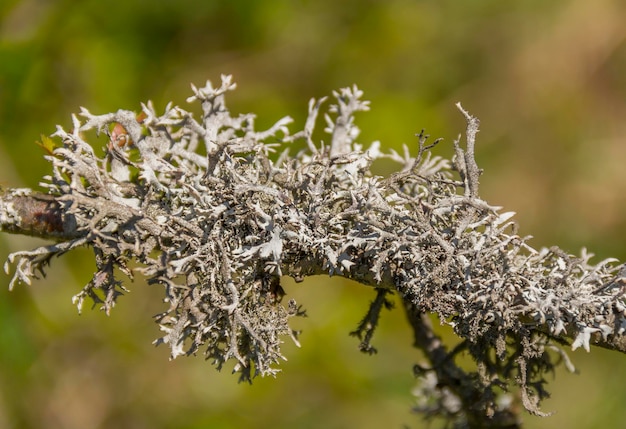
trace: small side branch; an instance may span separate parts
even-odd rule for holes
[[[480,121],[475,117],[471,116],[462,106],[460,102],[456,104],[456,106],[464,116],[467,122],[466,137],[466,147],[464,155],[465,174],[468,186],[466,190],[469,194],[468,197],[478,197],[479,177],[482,172],[479,168],[475,160],[475,144],[476,134],[478,133]]]
[[[421,412],[425,412],[427,417],[445,417],[460,424],[459,427],[484,428],[522,428],[518,417],[509,409],[496,409],[495,404],[480,404],[484,399],[484,390],[473,378],[470,373],[465,371],[454,363],[455,352],[449,352],[440,337],[434,333],[430,319],[414,305],[405,305],[406,314],[414,334],[414,345],[423,352],[430,368],[417,367],[419,373],[430,372],[433,376],[431,386],[426,387],[428,396],[432,399],[438,399],[435,405],[430,405],[429,409],[417,409]]]
[[[375,354],[378,350],[370,344],[377,326],[381,311],[385,308],[389,310],[393,308],[393,303],[387,299],[387,295],[392,292],[385,289],[377,289],[377,295],[374,301],[370,305],[368,312],[358,326],[356,330],[350,333],[351,336],[355,336],[361,340],[359,347],[360,351],[370,354]]]

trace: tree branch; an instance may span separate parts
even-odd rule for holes
[[[0,230],[55,239],[57,244],[11,254],[16,270],[11,284],[31,281],[54,256],[86,244],[94,249],[96,269],[92,279],[74,299],[79,307],[88,296],[109,312],[125,289],[115,277],[115,267],[130,277],[137,271],[163,287],[169,308],[155,317],[165,334],[156,342],[170,345],[172,357],[201,352],[219,367],[232,358],[243,379],[276,373],[275,364],[282,360],[280,336],[297,338],[287,321],[304,313],[292,299],[283,307],[280,277],[288,274],[298,281],[313,274],[339,275],[378,289],[378,295],[357,331],[364,351],[372,351],[371,338],[389,292],[400,295],[414,331],[416,346],[424,351],[437,382],[429,388],[444,398],[455,396],[461,406],[455,412],[443,401],[435,411],[457,421],[511,422],[512,411],[497,400],[515,385],[527,410],[540,416],[539,401],[546,396],[543,374],[557,365],[551,356],[564,357],[563,345],[588,349],[592,344],[626,353],[626,272],[611,259],[593,263],[584,248],[579,258],[556,248],[534,249],[519,235],[511,214],[478,198],[480,170],[473,155],[479,121],[458,105],[467,122],[467,148],[455,142],[455,156],[451,161],[432,155],[422,132],[417,156],[381,152],[377,142],[363,152],[353,114],[369,108],[356,87],[334,93],[337,100],[325,118],[332,145],[315,144],[312,136],[322,101],[311,101],[304,131],[290,134],[285,117],[268,130],[256,131],[253,115],[231,116],[225,104],[225,93],[236,88],[229,76],[223,76],[221,86],[196,88],[188,101],[201,104],[200,121],[192,113],[170,105],[159,115],[150,102],[139,113],[125,111],[94,116],[84,108],[69,132],[59,126],[53,140],[45,142],[54,173],[43,181],[47,194],[11,189],[0,194]],[[449,352],[424,316],[431,313],[455,330],[463,347]],[[383,179],[369,172],[373,160],[387,158],[399,163],[399,171]],[[97,156],[88,141],[96,132],[110,136],[103,156]],[[476,372],[463,372],[453,361],[461,351],[470,355],[476,363]],[[291,145],[302,139],[308,149],[292,155],[271,156],[278,147]],[[131,259],[138,268],[127,268]]]
[[[426,368],[416,364],[415,371],[417,376],[421,378],[422,382],[419,386],[420,392],[418,396],[421,400],[415,410],[425,414],[427,418],[444,417],[460,426],[488,428],[506,428],[513,429],[521,427],[521,422],[516,414],[507,407],[501,407],[494,409],[494,398],[485,398],[484,391],[490,392],[489,381],[478,383],[474,377],[455,364],[454,359],[460,351],[467,347],[465,341],[450,354],[440,337],[434,333],[430,319],[425,314],[418,311],[415,306],[407,305],[405,309],[414,334],[414,345],[423,351],[430,366]]]
[[[0,231],[9,233],[39,237],[44,239],[67,240],[81,236],[77,231],[77,226],[73,216],[67,215],[62,205],[54,196],[35,192],[28,189],[0,189]]]

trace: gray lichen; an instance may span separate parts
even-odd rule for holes
[[[503,407],[497,398],[513,384],[519,387],[524,407],[539,415],[538,402],[546,396],[543,377],[561,357],[571,366],[561,347],[567,343],[587,350],[595,343],[620,349],[612,340],[622,338],[626,324],[625,288],[613,259],[592,263],[589,252],[575,258],[556,248],[535,250],[519,235],[511,214],[480,199],[474,147],[479,122],[459,106],[468,123],[465,149],[457,140],[452,161],[430,154],[427,137],[421,132],[417,156],[381,151],[378,142],[362,151],[353,114],[369,109],[356,86],[333,93],[335,101],[325,115],[329,144],[315,141],[316,121],[325,100],[310,100],[309,115],[303,130],[291,135],[288,116],[262,132],[255,129],[254,114],[232,116],[225,105],[225,94],[236,87],[226,75],[219,86],[194,87],[189,102],[201,104],[200,116],[169,104],[161,114],[150,103],[141,106],[141,115],[126,111],[94,116],[84,108],[69,132],[60,127],[53,136],[60,141],[48,158],[54,171],[42,184],[76,226],[75,235],[56,244],[9,256],[16,265],[13,281],[29,282],[54,256],[87,244],[94,250],[97,269],[92,279],[73,299],[80,309],[86,297],[100,303],[108,314],[125,290],[116,269],[132,278],[134,271],[163,286],[168,309],[155,317],[164,333],[156,342],[169,345],[172,357],[200,353],[220,367],[232,358],[243,380],[276,373],[284,336],[297,342],[297,334],[288,326],[289,319],[304,312],[293,300],[282,302],[281,275],[300,279],[313,274],[341,275],[376,288],[379,294],[356,332],[363,351],[374,352],[370,342],[381,309],[390,307],[386,294],[398,293],[416,329],[430,329],[418,315],[434,313],[460,337],[461,342],[444,357],[450,361],[465,352],[477,362],[476,372],[462,375],[442,369],[447,365],[438,354],[437,336],[416,332],[416,345],[425,351],[430,367],[420,367],[423,389],[433,401],[419,406],[421,411],[467,422],[471,408],[491,418]],[[372,161],[385,158],[398,162],[398,171],[385,179],[369,172]],[[101,156],[87,140],[94,131],[108,138]],[[290,155],[290,144],[303,139],[306,149]]]

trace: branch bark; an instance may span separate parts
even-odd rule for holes
[[[6,189],[0,189],[0,232],[32,236],[46,239],[59,240],[70,240],[80,236],[74,217],[65,210],[62,203],[53,196],[33,191],[29,189]]]

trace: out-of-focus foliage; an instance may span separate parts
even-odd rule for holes
[[[624,240],[626,133],[626,4],[618,0],[574,0],[507,2],[492,0],[483,2],[382,0],[332,2],[327,0],[307,1],[75,1],[11,0],[0,3],[0,182],[13,186],[35,186],[48,167],[35,140],[54,131],[54,124],[70,124],[69,114],[83,104],[95,113],[139,108],[138,102],[151,98],[160,108],[166,100],[184,101],[190,84],[232,72],[240,88],[229,101],[232,112],[265,112],[258,120],[260,129],[278,117],[304,112],[307,99],[356,82],[368,95],[373,107],[360,121],[362,142],[379,139],[387,149],[416,141],[412,135],[424,127],[432,135],[452,140],[464,125],[453,104],[459,101],[483,122],[478,139],[478,162],[486,171],[481,180],[482,198],[518,212],[522,235],[534,234],[536,247],[554,244],[575,253],[583,244],[600,256],[626,259]],[[361,288],[324,278],[286,287],[288,294],[307,304],[309,318],[302,321],[302,349],[281,367],[285,373],[249,386],[235,384],[235,376],[214,373],[199,358],[166,362],[167,349],[153,350],[150,341],[157,333],[145,314],[156,314],[162,305],[141,281],[129,285],[132,291],[110,319],[94,310],[79,317],[68,299],[88,281],[93,266],[87,252],[56,264],[47,279],[9,294],[0,289],[0,427],[98,428],[303,427],[399,427],[403,422],[419,428],[420,422],[410,415],[411,364],[419,360],[411,348],[409,331],[397,310],[384,320],[375,342],[379,355],[361,356],[346,327],[357,325],[363,305],[371,298]],[[584,355],[576,357],[581,376],[559,375],[544,410],[559,409],[557,416],[528,423],[533,427],[604,427],[625,419],[624,356],[597,351],[586,365]],[[2,237],[0,260],[12,250],[29,246],[20,238]],[[136,329],[130,338],[127,325]]]

